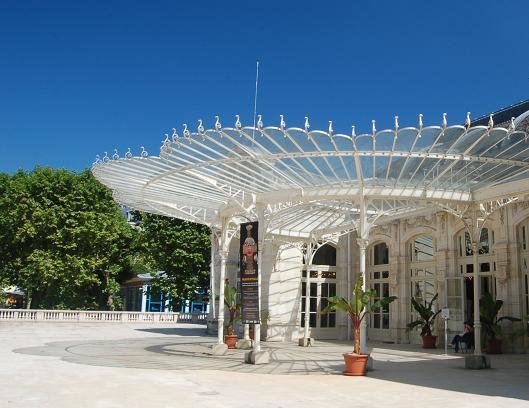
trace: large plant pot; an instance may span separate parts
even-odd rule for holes
[[[349,376],[365,376],[367,371],[367,364],[369,355],[365,354],[345,353],[343,355],[345,363],[345,369],[343,374]]]
[[[488,340],[487,347],[487,353],[490,354],[501,354],[502,352],[502,340],[498,338],[491,338]]]
[[[422,336],[422,341],[423,345],[422,347],[426,349],[431,349],[436,348],[436,342],[437,336],[433,336],[424,335],[426,336]]]
[[[224,338],[224,342],[228,347],[228,349],[235,349],[238,338],[238,336],[236,335],[225,335]]]

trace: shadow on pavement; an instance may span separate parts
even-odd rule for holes
[[[203,337],[212,338],[216,336],[206,334],[206,327],[200,328],[195,327],[183,328],[179,327],[169,328],[165,327],[163,328],[149,328],[133,329],[136,331],[167,335],[186,336]]]
[[[65,361],[85,365],[168,370],[210,370],[245,373],[287,375],[340,375],[343,368],[342,353],[350,351],[350,344],[318,342],[316,346],[305,348],[299,347],[293,343],[282,343],[262,342],[262,348],[271,352],[271,363],[258,366],[243,363],[245,350],[229,350],[224,356],[213,356],[209,351],[216,338],[204,335],[204,328],[143,328],[134,330],[176,336],[171,339],[166,337],[75,342],[56,342],[37,347],[28,347],[12,351],[31,355],[60,357]],[[464,394],[501,397],[529,401],[529,355],[503,355],[491,356],[492,369],[482,370],[464,370],[464,357],[457,355],[443,356],[440,351],[426,352],[418,347],[398,345],[381,345],[373,349],[374,369],[369,371],[366,379],[344,378],[353,387],[366,381],[377,380],[423,387],[426,393],[431,389],[459,392],[464,401]]]

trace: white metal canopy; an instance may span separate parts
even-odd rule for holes
[[[506,127],[495,127],[491,117],[487,126],[471,126],[469,116],[465,125],[447,126],[445,114],[441,126],[423,126],[421,114],[418,127],[400,127],[396,116],[394,128],[377,131],[374,120],[371,133],[355,135],[354,126],[351,135],[334,134],[331,121],[327,131],[311,130],[307,117],[303,128],[287,128],[282,115],[279,127],[264,127],[260,116],[255,128],[242,126],[238,118],[234,128],[223,128],[217,118],[214,129],[204,130],[201,120],[195,133],[185,127],[181,138],[173,128],[173,135],[163,142],[159,157],[149,157],[144,150],[139,157],[133,157],[129,150],[123,159],[116,155],[96,160],[92,168],[95,177],[113,190],[115,199],[121,204],[139,210],[166,215],[217,227],[222,217],[255,216],[256,205],[264,205],[269,233],[297,239],[355,229],[358,225],[361,201],[365,200],[366,219],[370,224],[455,204],[467,204],[529,193],[529,145],[527,133],[517,128],[514,117]]]

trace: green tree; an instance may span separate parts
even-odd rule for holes
[[[209,282],[210,243],[209,230],[206,226],[158,215],[142,213],[136,213],[136,219],[141,232],[139,236],[139,250],[143,255],[143,265],[147,265],[153,271],[161,271],[165,273],[154,278],[153,287],[171,296],[174,302],[179,302],[183,300],[192,298],[197,288],[207,287]]]
[[[119,282],[128,269],[130,245],[134,232],[122,216],[108,189],[98,182],[88,170],[78,174],[69,171],[38,167],[31,172],[20,171],[11,176],[0,174],[0,279],[25,291],[27,304],[33,308],[113,308],[119,304]]]

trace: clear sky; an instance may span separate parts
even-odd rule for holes
[[[302,126],[306,115],[310,116],[312,128],[327,128],[327,120],[333,120],[334,131],[349,133],[352,123],[360,130],[368,131],[374,118],[379,129],[392,126],[394,114],[399,114],[401,126],[417,124],[417,115],[423,112],[425,124],[441,124],[442,113],[447,112],[449,123],[462,123],[468,110],[476,117],[529,98],[529,2],[524,0],[504,2],[496,1],[259,1],[50,1],[0,0],[0,171],[12,172],[41,165],[81,170],[90,166],[96,155],[117,148],[122,155],[129,146],[136,155],[143,144],[150,154],[158,154],[163,135],[175,126],[180,131],[184,122],[194,129],[201,117],[207,127],[213,127],[214,115],[220,115],[223,126],[234,125],[234,114],[240,114],[244,125],[252,123],[256,59],[261,60],[258,108],[266,125],[279,124],[279,114],[285,114],[287,126]]]

